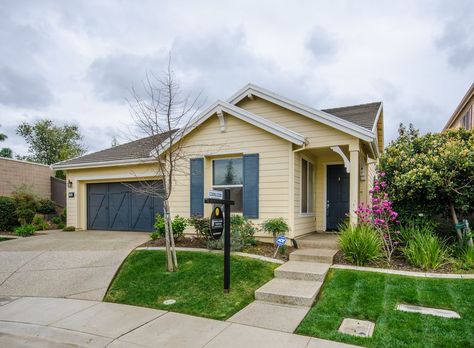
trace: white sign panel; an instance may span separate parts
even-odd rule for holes
[[[208,198],[219,199],[223,199],[223,193],[222,191],[214,190],[209,190],[208,193]]]

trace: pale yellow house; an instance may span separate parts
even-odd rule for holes
[[[470,87],[460,102],[444,127],[444,129],[456,129],[462,127],[469,130],[474,128],[474,83],[472,83]]]
[[[226,101],[217,101],[195,119],[190,129],[180,138],[191,157],[181,164],[184,169],[176,178],[173,192],[170,199],[172,214],[187,217],[194,214],[210,216],[211,207],[203,202],[208,190],[231,188],[231,198],[236,202],[233,213],[241,213],[257,224],[269,218],[282,217],[288,221],[290,228],[289,238],[293,238],[315,231],[335,230],[348,215],[353,223],[357,219],[354,212],[359,203],[366,202],[374,174],[374,164],[383,149],[383,108],[381,102],[322,110],[318,110],[278,95],[263,88],[249,84]],[[150,139],[146,138],[53,165],[55,169],[66,170],[68,184],[67,223],[79,229],[124,230],[151,230],[155,212],[161,212],[162,206],[160,199],[137,194],[120,183],[156,180]]]

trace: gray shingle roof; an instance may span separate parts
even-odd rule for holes
[[[376,116],[382,102],[374,102],[372,103],[364,104],[342,107],[327,109],[323,109],[322,111],[329,113],[335,116],[356,124],[369,130],[372,130],[375,120]]]
[[[156,137],[161,137],[165,139],[166,135],[157,135],[140,139],[127,143],[72,159],[57,163],[54,165],[79,165],[88,163],[105,162],[121,160],[147,158],[156,145]],[[321,110],[323,111],[372,131],[372,129],[377,113],[381,104],[379,101],[373,103],[327,109]]]
[[[121,160],[145,158],[149,157],[150,152],[154,149],[157,144],[157,140],[164,140],[167,135],[158,135],[147,137],[106,149],[68,160],[57,163],[54,165],[67,165],[114,161]]]

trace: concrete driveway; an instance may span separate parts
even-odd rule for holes
[[[61,297],[94,300],[102,300],[111,281],[122,262],[133,249],[149,239],[149,234],[140,232],[120,232],[98,231],[68,232],[55,231],[42,235],[8,241],[0,242],[0,295],[19,296]]]

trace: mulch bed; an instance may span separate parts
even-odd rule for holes
[[[275,248],[274,244],[257,241],[257,244],[254,246],[248,246],[243,248],[241,252],[263,256],[274,258],[285,261],[289,260],[288,259],[288,254],[295,250],[293,247],[286,247],[286,250],[284,254],[278,252],[275,258],[274,256],[275,252]],[[206,240],[202,238],[195,238],[183,237],[175,240],[175,247],[201,248],[207,248]],[[147,241],[139,247],[165,247],[165,242],[164,238],[159,238],[159,239]]]
[[[369,267],[387,269],[418,272],[441,273],[459,273],[459,270],[455,268],[452,264],[448,263],[435,270],[431,270],[425,271],[419,268],[417,268],[409,264],[404,257],[400,254],[394,254],[390,263],[383,259],[364,265],[365,267]],[[350,265],[355,266],[345,259],[342,251],[338,251],[334,258],[334,264]]]

